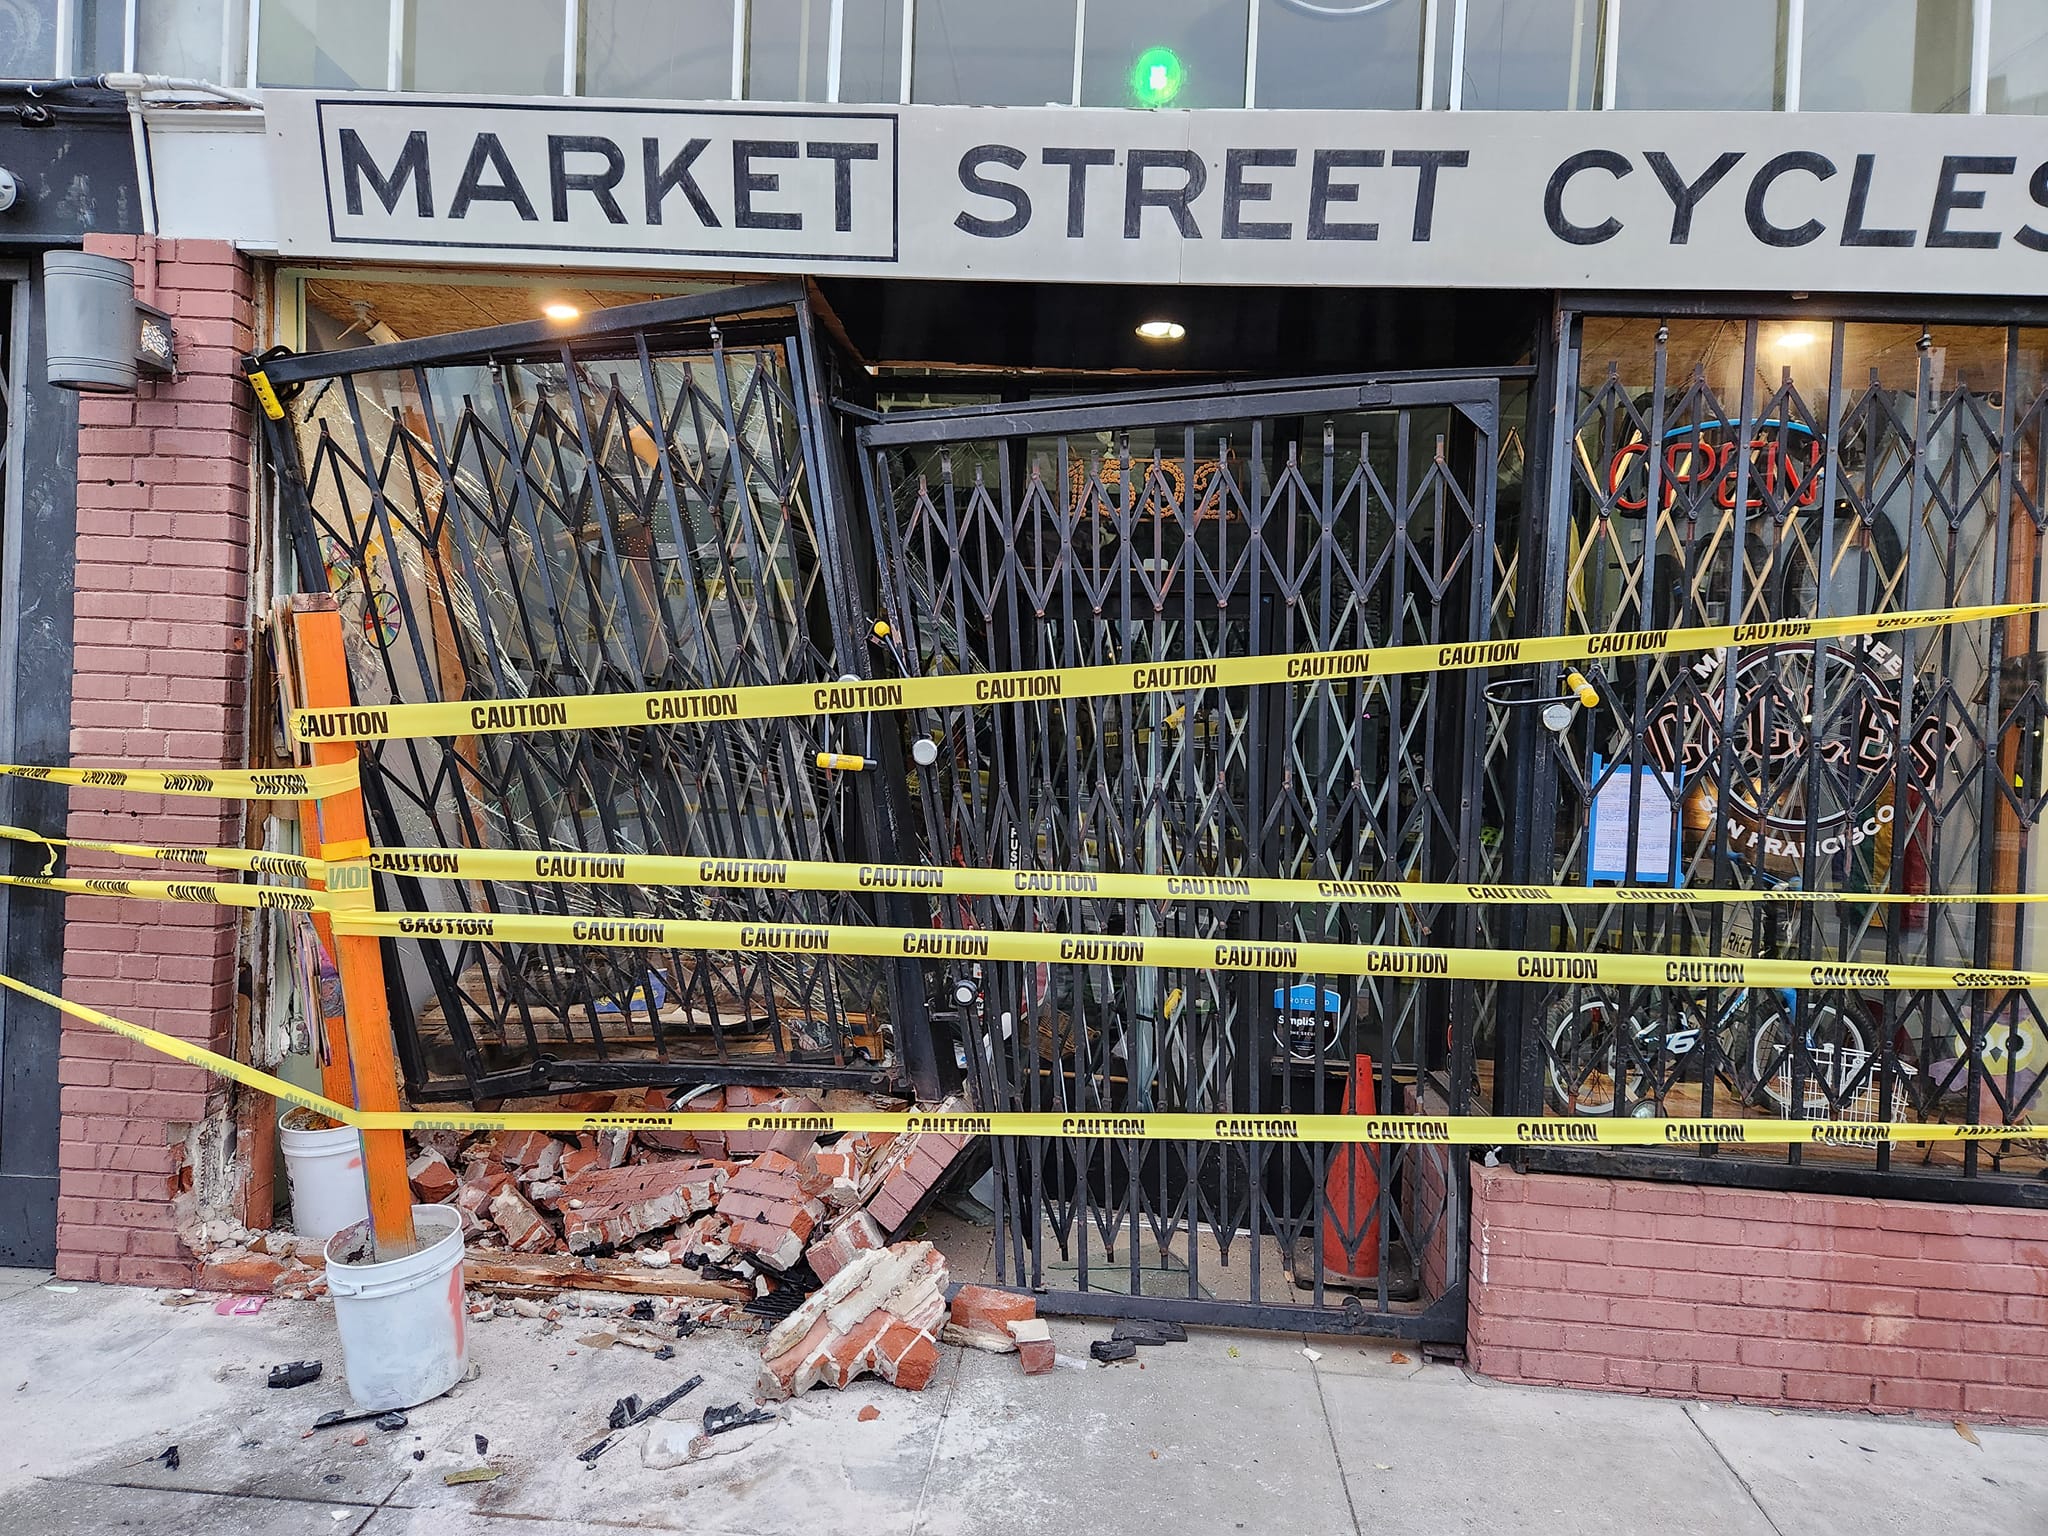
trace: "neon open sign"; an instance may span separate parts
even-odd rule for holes
[[[1818,505],[1823,479],[1824,443],[1812,429],[1799,422],[1769,418],[1756,422],[1748,442],[1749,480],[1746,510],[1775,506],[1808,510]],[[1664,433],[1660,504],[1665,513],[1674,510],[1682,495],[1689,504],[1699,503],[1704,487],[1712,486],[1712,501],[1723,510],[1734,510],[1740,476],[1738,423],[1721,420],[1671,428]],[[1623,445],[1610,459],[1605,476],[1610,509],[1623,515],[1641,516],[1650,498],[1650,444],[1642,440]]]

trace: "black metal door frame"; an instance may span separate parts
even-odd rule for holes
[[[1495,456],[1502,370],[1139,390],[1055,401],[892,413],[855,433],[895,663],[905,671],[1018,669],[1487,637],[1493,626]],[[939,759],[889,779],[906,790],[900,821],[923,835],[918,860],[1025,868],[1152,867],[1166,873],[1307,873],[1371,879],[1421,863],[1427,878],[1492,878],[1480,851],[1486,718],[1477,674],[1355,688],[1308,684],[1156,700],[999,705],[899,717],[908,742],[937,741]],[[1346,1149],[994,1138],[998,1280],[1039,1291],[1043,1310],[1458,1342],[1464,1336],[1467,1159],[1449,1149],[1366,1149],[1380,1187],[1369,1220],[1331,1199],[1327,1179]],[[991,966],[929,978],[934,992],[958,983],[975,997],[953,1017],[955,1055],[983,1107],[1113,1113],[1123,1108],[1335,1112],[1359,1047],[1372,1046],[1376,1103],[1465,1108],[1473,1068],[1471,1033],[1442,1022],[1477,1017],[1470,983],[1361,986],[1312,1065],[1291,1058],[1266,990],[1301,977],[1123,972],[1078,966]],[[1013,926],[1082,933],[1181,931],[1276,940],[1320,920],[1332,936],[1482,943],[1479,909],[1303,914],[1254,905],[1140,910],[1140,904],[1023,897],[947,904],[931,918],[944,926]],[[1311,1254],[1333,1230],[1352,1270],[1376,1230],[1380,1280],[1342,1293]],[[1431,1268],[1426,1299],[1404,1305],[1386,1279],[1402,1248]],[[1221,1297],[1203,1283],[1235,1250],[1239,1272]],[[1137,831],[1112,800],[1169,829]]]
[[[362,611],[349,662],[358,697],[435,701],[451,678],[461,699],[829,679],[870,673],[862,574],[830,403],[835,392],[805,283],[782,281],[597,311],[572,327],[537,321],[331,353],[267,357],[263,371],[290,403],[288,419],[267,421],[266,440],[302,588],[342,588]],[[574,1088],[726,1082],[940,1091],[924,997],[909,966],[825,958],[798,961],[387,941],[387,973],[412,1097],[488,1098]],[[365,798],[379,842],[844,859],[878,858],[894,834],[871,775],[826,776],[814,768],[810,721],[366,745]],[[819,893],[657,890],[493,881],[440,884],[379,876],[386,906],[673,916],[809,911],[817,921],[886,921],[870,900]],[[893,1058],[861,1060],[850,1001],[885,1007]],[[737,1036],[764,1030],[772,1049],[749,1052]]]

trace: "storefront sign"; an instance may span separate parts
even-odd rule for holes
[[[1825,114],[1299,112],[640,104],[266,92],[280,250],[289,255],[416,261],[1085,281],[2038,294],[2048,285],[2048,146],[2032,118]]]

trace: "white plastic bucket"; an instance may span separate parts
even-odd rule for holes
[[[324,1244],[334,1233],[368,1219],[368,1204],[360,1132],[347,1125],[307,1129],[293,1126],[291,1120],[310,1116],[304,1109],[288,1108],[279,1117],[279,1139],[286,1165],[295,1234],[305,1244]]]
[[[367,1221],[332,1236],[325,1249],[328,1290],[334,1303],[350,1397],[359,1411],[368,1412],[407,1408],[435,1398],[459,1382],[467,1370],[466,1313],[462,1268],[464,1250],[460,1213],[448,1206],[415,1206],[414,1219],[421,1246],[409,1255],[379,1263],[372,1260]]]

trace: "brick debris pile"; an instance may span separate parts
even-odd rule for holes
[[[615,1129],[570,1135],[531,1130],[419,1132],[406,1170],[418,1201],[452,1206],[462,1215],[471,1285],[517,1298],[472,1301],[471,1314],[540,1316],[552,1327],[575,1315],[621,1313],[625,1297],[590,1295],[587,1284],[615,1291],[674,1291],[621,1317],[603,1341],[656,1349],[703,1324],[737,1326],[763,1332],[760,1396],[774,1399],[871,1374],[913,1391],[930,1381],[942,1342],[1017,1354],[1027,1374],[1052,1368],[1051,1338],[1029,1298],[973,1286],[956,1287],[949,1304],[947,1260],[932,1244],[904,1237],[968,1147],[967,1136],[812,1133]],[[239,1234],[208,1255],[202,1272],[211,1287],[304,1296],[325,1290],[318,1251],[295,1252],[290,1234]],[[698,1092],[679,1108],[798,1116],[832,1110],[901,1110],[903,1103],[836,1091],[820,1102],[760,1088],[730,1086]],[[554,1106],[575,1113],[630,1113],[671,1108],[662,1090],[564,1095]],[[573,1296],[542,1303],[534,1295],[561,1291]]]

